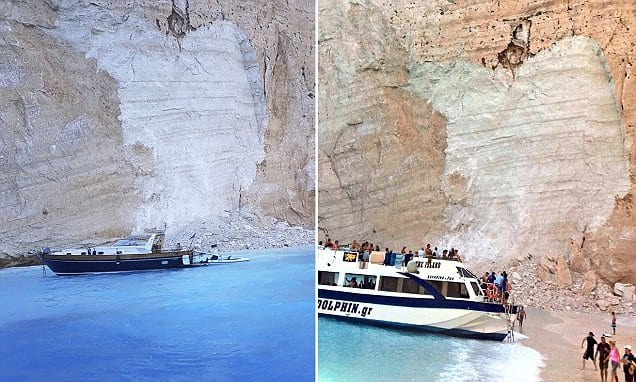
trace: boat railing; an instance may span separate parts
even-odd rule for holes
[[[501,304],[506,304],[510,301],[511,297],[511,290],[502,290],[494,283],[485,283],[481,282],[480,287],[484,294],[483,299],[484,297],[484,302],[487,302]],[[508,292],[509,295],[506,299],[505,293]]]

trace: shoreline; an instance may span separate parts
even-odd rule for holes
[[[313,237],[311,242],[303,242],[303,240],[295,240],[291,242],[285,242],[278,245],[271,245],[263,246],[252,244],[243,244],[231,246],[227,246],[219,245],[219,253],[228,253],[239,252],[249,250],[260,250],[275,249],[299,247],[310,246],[314,246]],[[26,254],[28,255],[23,255],[0,257],[0,269],[43,265],[39,254]],[[193,246],[197,248],[200,246]]]
[[[521,341],[522,345],[529,347],[541,353],[544,365],[540,372],[541,381],[554,381],[567,380],[587,382],[595,382],[600,381],[600,372],[594,370],[594,365],[586,360],[585,370],[580,370],[582,363],[582,356],[584,351],[581,347],[582,340],[591,330],[595,335],[595,339],[599,341],[602,334],[611,334],[612,330],[610,326],[610,313],[604,314],[557,311],[548,311],[530,307],[526,307],[527,316],[524,322],[524,329],[521,333],[529,337]],[[636,317],[628,315],[617,315],[617,334],[612,337],[617,343],[620,355],[623,355],[625,344],[636,346]],[[623,379],[622,367],[618,367],[619,380]]]
[[[24,267],[28,266],[43,265],[41,260],[40,255],[36,255],[28,254],[29,255],[10,256],[4,257],[0,257],[0,269],[10,268],[15,267]]]

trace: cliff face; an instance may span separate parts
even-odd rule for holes
[[[313,3],[256,4],[252,2],[214,3],[203,1],[141,1],[132,8],[124,1],[54,1],[10,2],[0,10],[0,94],[5,101],[0,106],[0,159],[3,169],[0,178],[0,224],[3,236],[0,251],[11,253],[38,245],[58,245],[85,239],[107,239],[147,227],[164,226],[176,231],[193,222],[219,222],[225,211],[245,209],[295,225],[313,226],[314,124]]]
[[[632,2],[547,1],[497,2],[435,1],[414,5],[408,1],[327,1],[319,3],[319,200],[319,229],[337,240],[366,240],[399,249],[404,245],[414,248],[429,243],[443,247],[459,247],[462,255],[476,261],[505,260],[528,254],[540,257],[544,254],[570,256],[572,238],[586,259],[583,271],[595,268],[606,281],[635,282],[636,218],[632,215],[636,150],[632,143],[636,129],[636,85],[632,60],[636,49],[636,11]]]

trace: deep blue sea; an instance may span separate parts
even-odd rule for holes
[[[471,382],[491,381],[498,382],[539,382],[539,372],[543,364],[540,353],[530,348],[522,346],[521,342],[505,343],[465,339],[421,332],[395,329],[389,329],[341,321],[331,318],[319,317],[318,322],[318,381],[323,382],[350,381],[411,381],[426,382],[430,381]]]
[[[57,276],[47,269],[47,277],[42,276],[42,267],[15,268],[0,270],[0,381],[314,381],[315,373],[315,302],[314,247],[291,249],[241,252],[252,260],[248,262],[188,269],[105,275]]]

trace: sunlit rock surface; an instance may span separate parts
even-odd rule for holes
[[[58,244],[62,242],[115,237],[147,227],[165,227],[176,232],[193,223],[221,221],[222,214],[243,208],[296,225],[313,226],[313,25],[313,4],[257,4],[250,2],[218,5],[204,1],[138,2],[133,9],[123,1],[68,1],[10,2],[0,10],[0,93],[5,101],[0,107],[0,160],[4,166],[0,180],[0,223],[3,235],[0,251],[11,253],[29,246]]]
[[[326,1],[319,4],[319,159],[319,230],[335,239],[369,241],[398,250],[404,245],[414,248],[430,243],[444,247],[459,247],[461,254],[473,261],[504,264],[508,259],[530,253],[537,259],[547,253],[569,257],[572,239],[604,280],[633,279],[636,244],[636,219],[631,215],[635,150],[632,144],[636,121],[633,64],[636,18],[632,2],[612,1],[598,7],[589,2],[510,2],[482,3],[434,1],[425,3],[369,1],[342,2]]]

